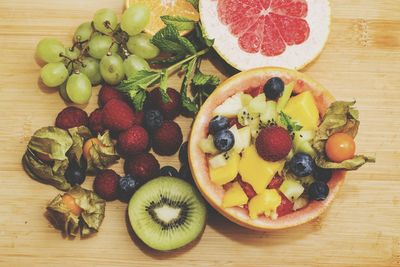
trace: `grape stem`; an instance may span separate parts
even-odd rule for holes
[[[209,48],[204,48],[206,49],[201,50],[194,54],[172,65],[167,68],[166,69],[167,72],[173,72],[177,70],[184,64],[188,62],[197,57],[200,57],[205,54],[209,51]]]

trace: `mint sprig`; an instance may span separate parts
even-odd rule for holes
[[[285,113],[281,111],[279,114],[280,120],[280,121],[285,127],[289,132],[290,133],[297,131],[300,131],[303,127],[295,121],[293,121],[291,117]]]
[[[189,31],[193,30],[196,24],[196,22],[190,19],[184,18],[186,17],[176,16],[160,16],[161,20],[163,21],[165,25],[170,25],[175,26],[178,31]]]

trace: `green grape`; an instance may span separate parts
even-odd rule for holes
[[[91,38],[93,39],[90,40],[88,45],[89,49],[89,55],[94,58],[99,59],[100,59],[104,56],[110,51],[115,53],[116,51],[117,53],[118,48],[117,44],[113,44],[113,40],[110,36],[102,35],[98,35]],[[110,49],[111,46],[111,51]]]
[[[146,27],[150,20],[150,9],[147,5],[143,4],[135,4],[125,10],[122,16],[121,21],[121,29],[126,32],[131,36],[135,35],[139,33],[144,30],[145,26]]]
[[[69,98],[67,93],[66,90],[66,86],[67,82],[64,82],[61,86],[60,84],[59,91],[60,95],[63,99],[63,100],[67,102],[71,102],[70,98]]]
[[[145,59],[150,59],[154,58],[158,56],[160,52],[159,48],[151,43],[150,40],[153,37],[149,34],[145,33],[140,33],[136,35],[131,37],[130,37],[127,43],[127,47],[130,53],[137,55]]]
[[[85,74],[81,73],[74,73],[68,78],[66,86],[66,91],[69,98],[73,103],[80,104],[84,104],[88,103],[92,93],[92,87],[89,79]]]
[[[100,72],[103,78],[108,84],[115,85],[119,83],[124,77],[125,76],[124,72],[123,61],[121,57],[117,54],[112,54],[114,55],[107,55],[102,58],[100,62]]]
[[[65,54],[65,49],[63,44],[58,40],[54,38],[44,38],[37,44],[36,51],[37,56],[43,61],[47,63],[52,63],[59,62],[63,60],[63,57],[60,56],[60,54]]]
[[[150,70],[149,63],[148,65],[147,61],[140,57],[136,55],[131,55],[126,59],[125,60],[123,64],[124,70],[124,71],[127,77],[129,77],[141,70]]]
[[[65,50],[65,56],[68,57],[68,58],[74,60],[72,59],[77,59],[80,55],[80,51],[79,49],[75,47],[76,48],[69,48]],[[64,59],[68,62],[70,61],[68,59]]]
[[[82,61],[82,62],[84,66],[80,65],[79,70],[87,76],[91,82],[91,83],[94,87],[102,82],[102,78],[100,73],[99,60],[89,57],[85,57]]]
[[[63,63],[61,62],[58,62],[54,63],[49,63],[47,64],[41,69],[40,76],[44,84],[49,87],[56,87],[61,85],[67,78],[69,74],[67,69]]]
[[[74,34],[73,38],[73,42],[83,42],[88,41],[93,32],[93,28],[92,27],[91,22],[85,22],[80,25],[79,25]]]
[[[105,8],[104,8],[97,11],[96,12],[93,18],[94,27],[99,31],[103,33],[110,33],[113,31],[112,30],[116,29],[118,23],[118,19],[117,16],[113,10]],[[105,25],[106,21],[109,25],[109,27],[106,27]]]

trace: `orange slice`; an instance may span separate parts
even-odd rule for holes
[[[144,31],[148,33],[153,35],[165,26],[163,22],[159,17],[167,15],[184,17],[195,21],[199,21],[199,14],[195,8],[186,0],[126,0],[126,6],[127,8],[131,5],[138,3],[143,3],[150,7],[151,13],[150,22],[146,27]],[[182,32],[183,35],[189,32]]]

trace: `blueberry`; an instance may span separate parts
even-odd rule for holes
[[[146,110],[144,116],[144,124],[145,128],[149,131],[154,131],[161,127],[161,126],[163,122],[163,117],[162,113],[158,110]]]
[[[165,166],[160,169],[160,175],[163,176],[179,177],[178,171],[173,167],[171,166]]]
[[[325,200],[329,193],[329,188],[326,183],[325,183],[321,181],[316,181],[310,185],[308,190],[308,194],[311,199],[320,201],[321,200]]]
[[[137,190],[141,185],[141,183],[135,178],[132,175],[128,174],[128,175],[121,177],[119,181],[118,191],[119,199],[126,202],[129,201],[132,196]]]
[[[224,152],[228,151],[233,147],[235,142],[233,133],[229,130],[225,129],[218,132],[214,135],[214,144],[217,149],[222,152]]]
[[[181,146],[180,148],[179,155],[179,159],[182,164],[187,164],[188,162],[188,142],[184,142]]]
[[[294,174],[299,177],[303,177],[308,176],[312,174],[315,167],[315,164],[313,159],[310,155],[303,153],[296,153],[289,162],[289,168],[293,173]]]
[[[211,119],[211,120],[209,124],[209,133],[213,135],[220,131],[229,127],[229,120],[225,117],[218,115]]]
[[[179,177],[184,180],[189,181],[187,182],[193,183],[193,179],[191,171],[189,165],[185,164],[183,164],[180,169],[179,172]]]
[[[274,78],[269,79],[265,85],[264,86],[264,92],[267,98],[273,100],[275,100],[279,98],[282,94],[284,90],[284,83],[281,78],[277,77],[272,77]]]
[[[64,174],[65,177],[68,183],[72,186],[79,184],[79,185],[83,183],[85,181],[86,175],[86,161],[81,162],[81,166],[80,166],[74,161],[70,161],[70,163],[67,168]]]
[[[313,175],[315,179],[316,180],[321,181],[326,183],[331,179],[332,175],[332,169],[325,169],[318,166],[315,166],[314,172]]]

